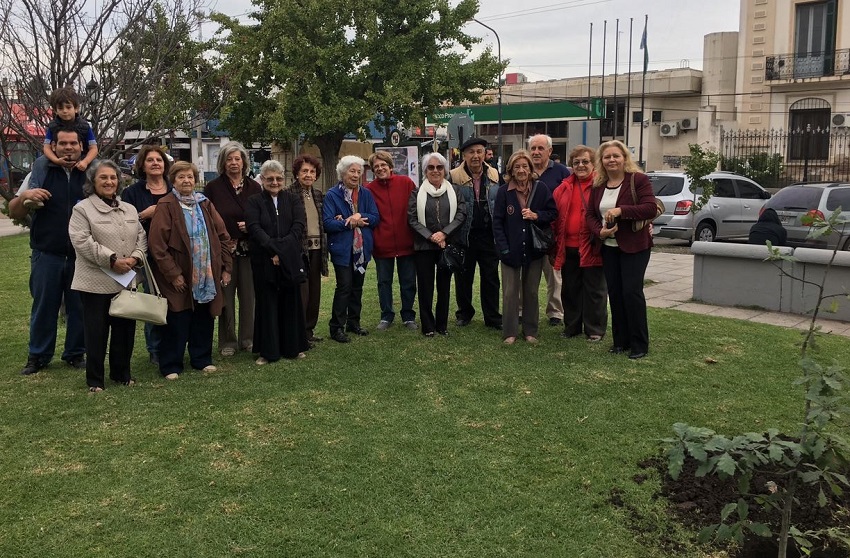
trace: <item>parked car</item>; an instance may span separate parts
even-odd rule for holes
[[[715,240],[748,236],[750,227],[757,221],[762,207],[770,197],[770,193],[749,178],[729,172],[716,172],[705,176],[714,182],[715,193],[701,210],[695,214],[690,211],[693,203],[702,193],[702,188],[697,188],[695,193],[691,188],[691,181],[684,172],[659,172],[647,172],[652,183],[654,194],[665,204],[665,212],[653,222],[653,231],[655,236],[666,238],[690,240],[696,228],[695,240],[711,242]]]
[[[813,239],[807,238],[811,227],[801,223],[803,217],[810,214],[825,218],[838,208],[842,209],[841,217],[850,220],[850,183],[807,183],[787,186],[775,194],[764,207],[775,209],[787,233],[787,245],[832,249],[837,246],[842,250],[850,250],[850,225],[847,225],[845,231]]]

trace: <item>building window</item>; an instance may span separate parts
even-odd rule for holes
[[[794,61],[794,78],[819,77],[833,75],[835,59],[836,9],[836,0],[822,1],[796,5],[796,13]]]
[[[827,101],[817,98],[806,98],[792,104],[789,111],[789,160],[796,160],[829,159],[829,131],[831,111],[830,105]]]
[[[651,120],[653,124],[660,124],[662,121],[662,111],[658,110],[653,110],[651,114]]]
[[[642,123],[643,119],[643,115],[642,111],[633,111],[632,114],[632,123],[634,124],[638,124]]]

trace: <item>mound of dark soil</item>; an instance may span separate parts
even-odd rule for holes
[[[695,477],[696,462],[689,457],[678,480],[673,480],[667,473],[667,462],[660,457],[639,464],[643,469],[657,469],[662,479],[660,496],[668,499],[670,514],[678,521],[695,530],[720,522],[720,515],[724,506],[741,498],[735,478],[724,480],[714,475]],[[792,524],[802,531],[832,527],[850,527],[850,491],[846,491],[842,497],[833,497],[825,487],[828,498],[827,506],[818,506],[818,491],[814,486],[798,485],[797,500],[792,513]],[[742,547],[732,550],[730,555],[734,558],[776,558],[779,546],[774,538],[757,537],[749,532]],[[767,524],[773,533],[778,533],[780,521],[779,510],[766,510],[750,499],[750,520]],[[750,489],[753,494],[768,494],[769,483],[775,483],[781,487],[785,481],[777,474],[759,473],[754,478]],[[827,541],[810,554],[814,558],[850,558],[850,550],[827,545]],[[791,543],[788,550],[789,558],[803,556]],[[635,482],[642,482],[644,476],[636,475]]]

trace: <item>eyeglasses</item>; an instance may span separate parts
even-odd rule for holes
[[[585,159],[580,159],[582,160],[574,160],[573,162],[573,166],[590,165],[593,163],[589,160]]]
[[[285,178],[278,176],[263,176],[262,179],[267,182],[283,182]]]
[[[441,171],[445,168],[444,167],[443,165],[429,165],[426,167],[427,171]]]

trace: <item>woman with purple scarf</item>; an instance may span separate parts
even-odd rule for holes
[[[159,358],[160,372],[166,379],[177,379],[184,366],[183,359],[188,344],[191,368],[211,373],[217,369],[212,363],[212,346],[215,316],[220,315],[223,305],[222,288],[230,284],[232,243],[222,219],[212,204],[203,194],[193,191],[199,175],[197,167],[190,163],[178,160],[170,169],[169,178],[174,187],[171,194],[159,200],[151,223],[148,242],[150,253],[157,263],[153,268],[155,278],[162,293],[168,301],[167,324],[163,327]]]
[[[378,224],[379,218],[378,210],[371,193],[360,184],[365,162],[357,156],[346,156],[341,158],[336,168],[339,183],[327,192],[323,206],[323,223],[327,238],[330,259],[334,267],[336,283],[329,326],[331,338],[340,343],[346,343],[350,341],[345,331],[364,336],[369,332],[361,327],[362,292],[367,263],[371,258],[373,243],[372,229]]]

